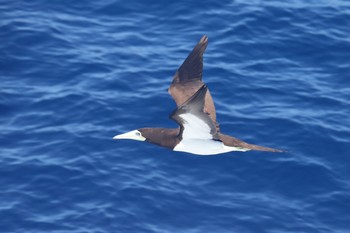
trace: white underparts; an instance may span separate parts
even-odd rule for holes
[[[186,113],[179,115],[183,121],[183,126],[182,139],[180,143],[175,146],[174,151],[178,151],[190,153],[200,155],[211,155],[225,153],[232,151],[248,151],[249,149],[238,147],[233,147],[225,146],[223,142],[219,141],[213,140],[213,136],[211,133],[211,127],[203,120],[194,114],[190,113]]]
[[[248,151],[249,149],[238,147],[233,147],[225,146],[221,141],[217,141],[209,139],[183,139],[179,144],[175,146],[174,151],[178,151],[190,153],[200,155],[211,155],[225,153],[232,151]]]
[[[182,138],[185,139],[203,139],[201,140],[207,139],[211,139],[213,138],[211,134],[210,133],[211,130],[208,124],[206,123],[196,115],[189,113],[186,113],[179,115],[183,120],[183,127],[184,129],[182,134]]]

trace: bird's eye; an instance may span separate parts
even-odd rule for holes
[[[140,132],[136,132],[136,136],[141,136],[141,133]]]

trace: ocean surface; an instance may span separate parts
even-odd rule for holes
[[[114,0],[86,1],[0,0],[0,233],[124,233],[204,233],[350,233],[350,0],[222,1],[209,0],[195,1],[128,1]],[[167,89],[176,70],[204,33],[209,36],[209,44],[204,57],[204,80],[209,87],[214,99],[222,132],[255,144],[287,150],[288,153],[240,152],[211,156],[199,156],[175,152],[143,142],[111,140],[114,135],[144,127],[178,127],[168,116],[176,106]]]

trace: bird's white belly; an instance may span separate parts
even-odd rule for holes
[[[179,144],[174,147],[173,151],[178,151],[190,153],[200,155],[211,155],[229,152],[232,151],[246,151],[250,149],[246,149],[235,147],[229,147],[224,145],[221,141],[217,141],[209,139],[185,139],[187,140],[182,140]]]

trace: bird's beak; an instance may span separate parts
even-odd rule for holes
[[[135,130],[122,134],[117,135],[112,138],[116,140],[119,139],[128,139],[133,140],[144,141],[146,140],[138,130]]]

